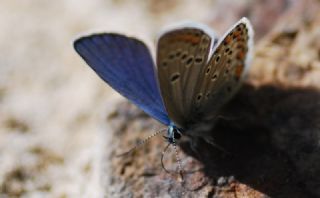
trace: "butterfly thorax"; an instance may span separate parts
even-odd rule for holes
[[[173,124],[170,124],[168,127],[167,132],[167,136],[164,136],[165,140],[166,138],[167,140],[170,144],[175,144],[177,139],[178,141],[181,138],[183,130],[179,128]]]

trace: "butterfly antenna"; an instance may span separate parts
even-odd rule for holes
[[[176,159],[178,164],[178,169],[180,177],[181,177],[181,181],[184,182],[183,171],[180,157],[179,156],[175,140],[173,143],[173,147],[175,152]]]
[[[141,141],[134,146],[134,147],[127,151],[121,154],[116,155],[116,157],[121,157],[127,155],[131,153],[139,147],[147,142],[152,138],[160,134],[161,133],[165,132],[168,129],[164,128],[166,129],[162,129],[154,133]]]
[[[173,145],[175,152],[176,159],[178,164],[178,168],[179,174],[181,179],[182,187],[188,191],[192,192],[196,191],[200,189],[206,185],[207,185],[207,181],[204,181],[203,183],[196,187],[190,188],[186,185],[184,178],[184,176],[183,172],[184,172],[182,168],[182,164],[180,158],[178,154],[177,145],[176,147],[176,142],[173,142]]]
[[[212,146],[221,151],[225,154],[230,155],[232,155],[231,152],[228,151],[224,148],[218,144],[216,143],[215,142],[213,138],[206,138],[208,139],[204,140]]]
[[[169,147],[171,144],[172,143],[168,143],[168,144],[162,152],[161,159],[161,163],[162,167],[167,173],[171,174],[172,172],[165,168],[163,161],[164,155],[167,151]]]
[[[163,161],[164,155],[167,151],[170,145],[173,145],[175,151],[176,161],[177,159],[179,173],[181,180],[182,185],[185,190],[192,192],[196,191],[200,189],[209,183],[207,181],[206,179],[202,184],[198,186],[193,188],[189,188],[186,184],[184,179],[182,166],[180,158],[178,154],[178,152],[177,147],[175,142],[171,143],[168,143],[168,144],[165,148],[162,153],[161,159],[161,163],[162,167],[167,173],[172,174],[177,172],[171,171],[165,168]],[[198,171],[197,169],[196,171]],[[184,192],[183,193],[184,195]]]
[[[168,143],[168,144],[163,151],[161,157],[161,163],[162,167],[167,173],[171,174],[176,173],[175,171],[171,171],[166,168],[163,161],[165,153],[166,153],[170,145],[172,145],[174,149],[175,153],[175,156],[178,164],[178,168],[179,174],[182,180],[183,181],[184,181],[182,168],[180,157],[179,158],[177,147],[175,142],[171,143]]]

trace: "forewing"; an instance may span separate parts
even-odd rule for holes
[[[96,34],[80,38],[74,42],[74,48],[93,70],[106,82],[114,89],[150,115],[164,124],[168,125],[170,122],[162,101],[155,76],[153,62],[149,51],[145,45],[140,41],[136,39],[117,34],[106,34]]]
[[[193,95],[193,116],[190,122],[200,120],[209,120],[215,117],[219,110],[236,92],[240,86],[243,78],[250,64],[253,38],[253,31],[249,21],[245,18],[243,18],[232,27],[218,43],[213,50],[213,54],[201,75],[202,79],[198,82],[196,90],[199,91]]]
[[[190,117],[192,101],[192,97],[195,91],[196,83],[199,79],[202,68],[204,67],[207,61],[211,46],[214,42],[214,38],[212,38],[212,34],[208,33],[201,29],[193,27],[183,27],[169,31],[163,34],[158,41],[157,52],[158,80],[159,78],[161,92],[166,109],[171,120],[178,126],[183,128],[187,123],[188,117]]]

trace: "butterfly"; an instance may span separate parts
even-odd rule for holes
[[[206,140],[210,138],[207,131],[200,127],[212,122],[217,116],[222,106],[229,101],[239,88],[248,69],[250,64],[253,42],[253,29],[248,19],[242,18],[231,27],[222,38],[218,39],[214,33],[207,26],[194,24],[171,28],[160,35],[157,43],[156,62],[156,68],[149,50],[144,43],[137,39],[114,33],[102,33],[81,37],[74,42],[74,48],[90,67],[109,85],[149,115],[167,126],[167,139],[170,144],[175,144],[177,139],[184,135],[194,139],[201,138]]]

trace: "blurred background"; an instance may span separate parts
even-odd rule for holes
[[[213,28],[221,35],[231,25],[243,16],[247,16],[251,20],[256,31],[256,43],[265,35],[278,19],[295,1],[291,0],[272,0],[268,1],[238,0],[205,0],[201,1],[191,0],[149,0],[145,1],[135,0],[63,0],[58,1],[40,0],[8,0],[0,2],[0,189],[0,197],[100,197],[103,191],[100,175],[100,162],[104,155],[101,148],[106,144],[110,143],[110,137],[106,131],[108,127],[105,118],[115,100],[123,100],[116,92],[111,90],[82,60],[75,52],[72,45],[73,41],[81,35],[99,32],[114,32],[136,37],[146,42],[153,53],[155,39],[158,33],[164,26],[181,21],[190,20],[207,24]]]

